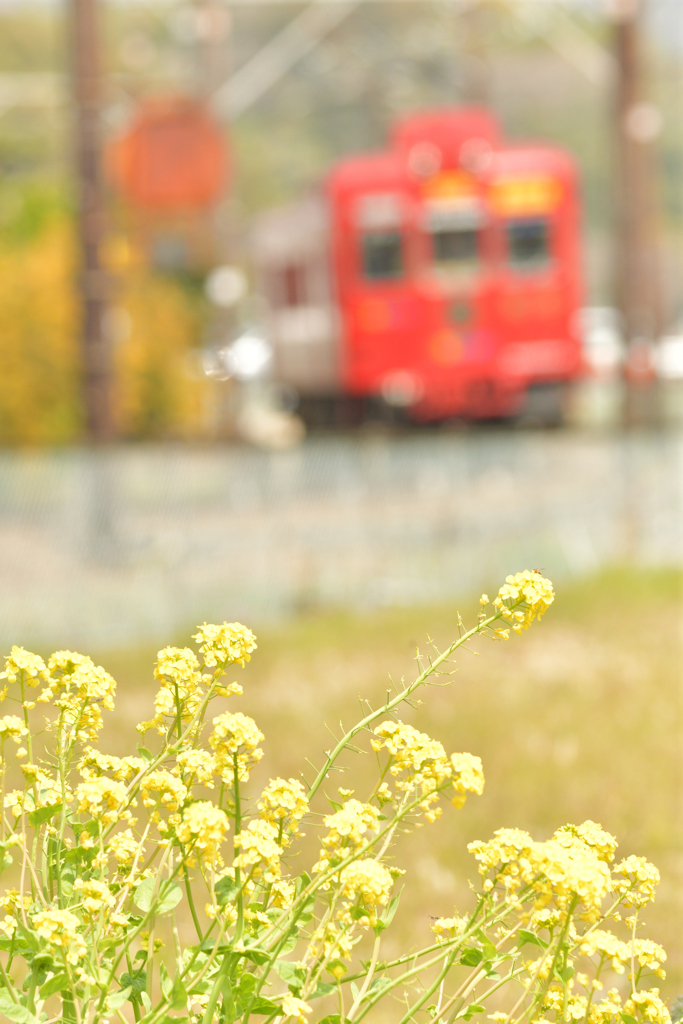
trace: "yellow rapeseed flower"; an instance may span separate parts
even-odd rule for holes
[[[86,811],[106,826],[113,824],[122,816],[122,810],[128,798],[124,784],[104,777],[86,780],[76,787],[76,797],[79,807],[79,811]]]
[[[53,700],[55,705],[62,713],[63,724],[69,729],[76,728],[79,740],[95,739],[103,723],[101,709],[113,710],[116,682],[103,668],[94,664],[90,658],[71,651],[57,651],[48,660],[49,673],[48,684],[38,697],[37,701],[46,702]]]
[[[506,583],[502,586],[493,602],[494,606],[511,625],[514,631],[519,632],[527,628],[536,618],[540,619],[555,598],[552,583],[539,573],[526,570],[506,577]]]
[[[581,943],[580,952],[587,956],[600,955],[600,957],[611,963],[612,970],[620,974],[624,973],[626,964],[630,962],[632,952],[630,944],[624,943],[607,930],[597,929],[588,934]]]
[[[28,730],[21,719],[16,716],[8,715],[0,718],[0,739],[4,740],[11,739],[17,744],[21,743],[22,738],[28,735]]]
[[[82,894],[81,899],[85,918],[91,918],[97,916],[101,910],[110,908],[115,904],[115,899],[106,883],[94,879],[86,880],[77,877],[73,886],[74,892]]]
[[[186,849],[186,863],[193,863],[198,857],[213,865],[219,861],[219,848],[229,829],[229,821],[226,813],[210,801],[199,801],[191,804],[183,810],[180,821],[176,825],[176,838]]]
[[[284,995],[282,1005],[282,1014],[285,1019],[291,1016],[297,1017],[297,1024],[306,1024],[307,1019],[306,1015],[312,1012],[311,1006],[299,998],[289,992]]]
[[[227,712],[212,719],[214,728],[209,737],[209,743],[216,756],[217,767],[224,781],[228,784],[232,784],[236,760],[239,781],[247,781],[251,767],[261,759],[263,752],[257,745],[265,738],[253,720],[240,712],[232,713]]]
[[[296,835],[299,831],[298,826],[301,819],[308,811],[308,802],[304,788],[298,780],[277,778],[269,780],[258,801],[259,814],[262,820],[281,828],[283,842],[287,841],[288,835]]]
[[[6,678],[10,684],[14,682],[22,675],[27,685],[34,687],[40,685],[41,680],[47,678],[48,674],[47,668],[42,658],[17,646],[13,646],[10,653],[5,659],[5,671],[0,674],[0,679]]]
[[[132,864],[140,847],[138,841],[129,828],[113,835],[109,839],[109,848],[114,857],[123,869]],[[141,851],[141,856],[144,856],[144,851]]]
[[[392,874],[380,863],[370,858],[366,858],[355,861],[342,870],[340,877],[344,896],[348,899],[354,899],[359,895],[367,907],[385,906],[388,902],[393,884]]]
[[[190,749],[179,754],[177,758],[177,765],[183,775],[184,780],[189,788],[196,782],[205,785],[209,788],[214,788],[213,776],[217,773],[218,768],[215,756],[202,749]]]
[[[78,931],[80,924],[79,918],[68,910],[49,909],[36,913],[32,918],[32,924],[38,934],[46,940],[51,949],[61,951],[70,965],[77,965],[87,952],[86,945]]]
[[[648,991],[634,992],[624,1004],[623,1011],[632,1016],[637,1014],[651,1024],[671,1024],[671,1017],[668,1009],[659,996],[659,988],[654,988]]]
[[[251,654],[257,647],[256,638],[251,630],[239,623],[230,623],[224,622],[221,626],[204,623],[193,637],[204,657],[204,662],[207,667],[213,667],[219,664],[238,664],[243,665],[250,660]]]
[[[251,869],[253,879],[261,878],[267,883],[276,880],[280,874],[280,859],[282,852],[282,848],[277,841],[278,829],[271,823],[261,820],[252,820],[247,827],[235,836],[235,846],[240,849],[240,854],[235,858],[234,865],[238,867]]]
[[[482,765],[480,758],[468,753],[453,753],[450,758],[453,769],[453,786],[456,795],[451,802],[457,807],[461,807],[465,802],[468,793],[479,795],[483,793],[485,783]]]
[[[352,799],[345,801],[340,810],[326,816],[322,821],[329,830],[322,840],[323,848],[318,862],[314,867],[313,871],[323,871],[332,863],[338,862],[361,847],[366,833],[375,830],[379,822],[379,812],[374,806]]]
[[[614,885],[614,892],[621,896],[623,905],[627,907],[641,907],[654,900],[656,893],[656,888],[660,882],[659,870],[644,857],[630,856],[614,866],[614,874],[622,877],[616,879]]]
[[[177,776],[162,770],[155,770],[143,777],[140,789],[143,803],[146,808],[151,809],[150,820],[156,823],[160,821],[160,810],[164,810],[171,814],[178,811],[187,798],[187,788]]]

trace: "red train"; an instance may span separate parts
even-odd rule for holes
[[[583,371],[577,312],[582,304],[577,176],[574,160],[559,148],[541,144],[511,145],[503,141],[496,121],[486,109],[460,108],[409,115],[396,123],[386,151],[343,159],[332,168],[318,196],[264,214],[255,226],[253,250],[260,289],[266,298],[276,380],[297,390],[305,417],[334,420],[379,403],[403,409],[412,420],[505,417],[527,410],[546,422],[560,421],[567,385]]]

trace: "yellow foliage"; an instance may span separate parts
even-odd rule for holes
[[[121,434],[137,437],[195,436],[201,432],[202,398],[210,382],[194,373],[193,347],[200,328],[199,316],[180,286],[166,278],[142,271],[126,281],[121,306],[130,319],[130,334],[117,345],[115,353],[116,386],[115,401],[116,416]]]
[[[72,225],[66,221],[52,222],[38,237],[21,245],[0,244],[0,445],[60,444],[79,439],[83,423],[78,332],[79,311],[76,290],[76,248]],[[115,277],[113,328],[124,328],[114,342],[114,407],[119,435],[126,437],[200,436],[203,431],[203,410],[208,382],[191,369],[196,363],[193,351],[200,328],[200,316],[195,304],[180,284],[138,265]]]
[[[34,241],[21,247],[3,245],[0,250],[0,444],[37,444],[65,442],[77,436],[82,422],[81,406],[78,395],[79,379],[79,363],[76,334],[77,312],[73,283],[75,260],[73,237],[66,225],[53,225]]]

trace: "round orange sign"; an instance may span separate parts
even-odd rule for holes
[[[228,153],[224,135],[201,103],[190,98],[171,96],[144,100],[127,131],[110,144],[108,161],[113,179],[126,198],[136,206],[161,211],[183,211],[209,206],[217,200],[227,185],[228,171]]]

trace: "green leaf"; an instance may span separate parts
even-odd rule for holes
[[[152,876],[142,881],[135,891],[134,898],[135,905],[146,913],[150,911],[154,900],[154,911],[158,916],[168,913],[175,908],[182,898],[182,890],[179,884],[174,881],[163,880],[159,882],[158,878]],[[156,897],[154,893],[158,886]]]
[[[328,962],[327,969],[328,972],[341,970],[342,975],[347,973],[348,969],[348,965],[342,960],[337,958]]]
[[[163,1017],[159,1017],[154,1013],[148,1012],[139,1022],[139,1024],[146,1024],[153,1019],[154,1024],[188,1024],[189,1020],[188,1016],[180,1017],[175,1017],[165,1013]]]
[[[130,997],[132,990],[131,986],[127,986],[126,988],[120,989],[116,992],[109,994],[106,1001],[107,1012],[115,1011],[121,1007]]]
[[[159,966],[160,980],[160,984],[163,996],[168,1002],[172,987],[172,981],[165,965],[162,961]]]
[[[393,919],[399,904],[401,894],[403,890],[401,890],[390,902],[387,908],[380,918],[373,930],[377,936],[390,925]]]
[[[298,930],[294,927],[280,946],[280,953],[285,955],[295,949],[299,941]]]
[[[485,960],[491,960],[496,958],[497,952],[494,944],[486,935],[483,931],[479,930],[476,935],[480,939],[482,946],[482,952]]]
[[[240,1015],[233,992],[230,975],[235,959],[234,955],[226,954],[223,958],[216,976],[222,978],[221,985],[222,1009],[224,1019],[229,1022],[234,1020]]]
[[[331,1014],[333,1015],[328,1015],[321,1020],[318,1024],[341,1024],[340,1014]]]
[[[556,964],[554,970],[555,975],[563,984],[567,984],[572,977],[574,976],[575,970],[573,966],[569,964],[562,968],[559,964]]]
[[[631,1015],[622,1012],[620,1016],[624,1024],[638,1024],[637,1020]]]
[[[249,1010],[250,1014],[263,1015],[270,1015],[275,1013],[281,1014],[282,1010],[281,1006],[264,997],[259,997],[252,1005]]]
[[[17,923],[17,930],[25,942],[33,952],[38,952],[40,949],[40,942],[36,933],[27,929],[19,920]]]
[[[482,1013],[485,1011],[485,1007],[482,1005],[474,1003],[471,1003],[461,1015],[464,1019],[468,1021],[476,1014]]]
[[[69,979],[66,973],[61,972],[56,974],[44,983],[40,988],[40,996],[43,1000],[55,993],[69,988]]]
[[[200,951],[205,952],[216,952],[216,955],[222,954],[226,954],[232,951],[232,946],[226,943],[222,943],[217,946],[215,938],[209,938],[203,940],[199,946]],[[191,948],[196,948],[198,947],[188,947]]]
[[[461,956],[460,961],[461,964],[467,966],[476,966],[481,963],[484,958],[483,954],[481,950],[473,947],[471,947],[464,950]]]
[[[258,984],[258,980],[256,976],[247,972],[240,979],[234,997],[237,1016],[242,1015],[249,1007]]]
[[[299,991],[305,979],[306,973],[305,968],[294,963],[286,961],[277,961],[274,965],[274,969],[279,976],[289,987],[294,992]]]
[[[149,749],[141,745],[137,745],[137,749],[138,753],[145,761],[149,762],[153,760],[153,755]]]
[[[257,965],[262,965],[270,959],[269,953],[255,949],[248,949],[241,953],[242,958],[249,960]]]
[[[0,989],[0,1013],[9,1020],[18,1024],[37,1024],[37,1018],[29,1011],[27,1007],[15,1002],[7,989]]]
[[[119,982],[122,988],[130,987],[131,991],[129,998],[132,1003],[139,1002],[140,994],[146,989],[146,971],[142,970],[132,974],[124,973],[120,976]]]
[[[0,873],[2,872],[14,862],[9,850],[10,843],[8,839],[7,841],[0,843]]]
[[[332,983],[318,982],[316,989],[307,999],[314,999],[327,996],[337,991],[337,983]]]
[[[218,905],[222,906],[232,901],[235,897],[240,888],[232,877],[226,876],[218,881],[215,886],[215,892]]]
[[[180,975],[176,973],[170,993],[169,1002],[172,1009],[177,1010],[183,1009],[187,1004],[188,997],[187,990]]]
[[[525,929],[519,929],[518,936],[517,947],[521,948],[528,943],[547,949],[548,943],[532,932]]]
[[[305,924],[311,921],[314,915],[315,909],[315,895],[311,895],[305,902],[300,910],[297,914],[296,921],[297,928],[301,928]]]
[[[297,877],[295,884],[295,897],[300,896],[303,891],[311,884],[311,877],[308,873],[304,871]]]
[[[29,824],[34,827],[38,827],[51,818],[62,811],[63,804],[47,806],[35,809],[29,815]]]
[[[378,994],[392,984],[391,979],[387,977],[378,977],[372,981],[366,994],[365,999],[366,999],[372,994]]]

